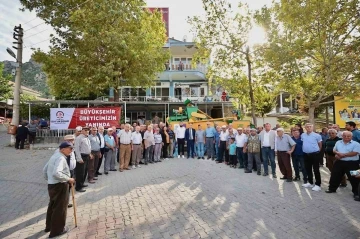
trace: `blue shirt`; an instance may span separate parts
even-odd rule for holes
[[[334,150],[340,152],[340,153],[344,153],[357,152],[359,155],[360,153],[360,144],[357,142],[352,140],[348,143],[346,144],[342,141],[344,140],[338,140],[335,145]],[[360,156],[356,155],[355,156],[342,158],[339,160],[346,161],[358,161]]]
[[[352,140],[357,142],[360,143],[360,131],[356,129],[352,130],[354,131],[351,131],[353,135],[352,136]]]
[[[205,133],[206,137],[214,137],[215,135],[216,130],[212,127],[208,128],[206,128]]]
[[[216,144],[218,144],[220,139],[220,132],[217,132],[217,130],[214,134]]]
[[[229,146],[229,155],[236,155],[236,143],[235,142],[231,144]]]
[[[327,134],[320,133],[320,135],[322,139],[323,144],[325,144],[326,141],[329,137],[329,135]]]
[[[110,137],[109,135],[105,135],[104,138],[105,143],[107,143],[113,147],[115,146],[115,142],[113,136]],[[108,147],[106,146],[105,146],[106,148]]]
[[[313,153],[318,152],[320,151],[319,144],[317,143],[322,142],[322,139],[320,135],[316,133],[312,132],[310,134],[306,133],[301,134],[301,138],[303,142],[303,146],[302,148],[304,153]]]
[[[295,137],[292,137],[292,138],[296,144],[295,148],[292,154],[292,156],[303,156],[303,152],[302,148],[303,146],[303,142],[300,136],[297,140]]]

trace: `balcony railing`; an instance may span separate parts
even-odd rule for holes
[[[166,71],[198,71],[204,74],[208,73],[207,72],[207,66],[203,65],[198,65],[195,67],[194,67],[190,64],[183,64],[185,63],[179,64],[174,64],[168,65],[170,64],[166,63],[165,66]]]
[[[133,102],[165,102],[169,103],[174,102],[182,102],[188,99],[192,100],[194,102],[227,102],[229,101],[228,97],[227,99],[221,98],[215,95],[216,96],[178,96],[174,97],[166,96],[148,96],[120,97],[120,101]]]

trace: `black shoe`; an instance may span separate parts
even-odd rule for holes
[[[54,238],[65,234],[68,232],[68,228],[66,227],[65,227],[62,232],[56,235],[52,235],[48,237],[50,238]]]
[[[209,157],[207,157],[207,160],[212,159]]]
[[[140,161],[139,164],[144,164],[144,163]]]
[[[252,171],[250,170],[245,170],[245,173],[252,173]]]
[[[279,178],[282,180],[286,180],[287,179],[284,175],[284,177]]]
[[[199,156],[197,159],[201,159]]]
[[[261,173],[260,170],[259,172],[258,170],[257,175],[259,175],[260,177]]]
[[[72,204],[68,204],[68,208],[70,208],[74,206]]]
[[[105,175],[108,175],[108,172],[104,172]]]
[[[290,179],[286,179],[286,182],[292,182],[294,180]]]
[[[102,175],[102,173],[98,172],[96,174],[97,176]]]
[[[206,158],[202,157],[203,160],[206,160],[204,159]]]
[[[292,180],[295,181],[300,181],[300,177],[296,177]]]
[[[83,184],[82,187],[88,187],[88,185],[87,184]]]
[[[117,169],[110,169],[110,171],[117,171]]]
[[[75,191],[79,192],[86,192],[86,190],[85,189],[82,189],[78,190]]]
[[[360,201],[360,197],[358,196],[354,196],[354,200],[356,201]]]
[[[336,191],[328,189],[329,190],[324,191],[327,193],[336,193]]]
[[[268,173],[263,173],[263,176],[268,176]]]
[[[273,174],[273,178],[277,178],[277,175],[275,174]]]
[[[148,163],[145,163],[145,165],[148,165]]]
[[[346,185],[348,184],[340,184],[339,188],[340,187],[343,188],[348,186]]]
[[[243,169],[244,167],[245,166],[240,166],[239,169]]]
[[[47,233],[51,231],[50,229],[46,228],[45,228],[44,232]]]

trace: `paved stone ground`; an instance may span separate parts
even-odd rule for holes
[[[79,226],[74,229],[73,209],[69,209],[67,223],[71,231],[61,238],[190,238],[346,238],[360,238],[360,203],[353,201],[350,188],[340,189],[337,194],[326,195],[324,191],[327,185],[328,177],[328,169],[322,168],[323,183],[323,192],[315,192],[301,188],[301,183],[288,183],[267,177],[245,174],[242,170],[229,168],[224,165],[216,165],[213,161],[192,159],[174,159],[168,161],[121,173],[112,171],[108,176],[101,176],[96,184],[89,186],[86,193],[76,195],[78,207],[77,211]],[[42,176],[42,168],[53,151],[49,150],[27,150],[19,151],[4,146],[8,141],[8,135],[0,132],[0,238],[45,238],[49,235],[44,233],[45,216],[48,200],[46,183]]]

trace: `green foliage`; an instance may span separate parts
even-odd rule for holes
[[[268,67],[279,73],[279,86],[295,96],[302,92],[304,103],[308,107],[309,121],[314,123],[314,115],[315,109],[322,105],[326,105],[330,102],[329,97],[340,95],[349,97],[353,97],[359,92],[360,80],[359,76],[360,52],[359,30],[360,24],[360,5],[359,0],[350,0],[346,1],[330,0],[323,1],[313,0],[300,1],[296,0],[281,0],[280,3],[274,3],[272,8],[264,8],[257,12],[255,20],[267,30],[268,38],[267,49],[263,52]]]
[[[304,121],[302,117],[292,117],[288,120],[291,125],[299,124],[303,125],[304,123]]]
[[[50,112],[51,104],[45,103],[41,104],[39,104],[31,105],[31,117],[35,116],[39,118],[49,118],[50,116]],[[27,120],[28,120],[29,116],[29,105],[27,102],[36,100],[36,97],[31,95],[23,94],[20,97],[20,119]]]
[[[75,99],[87,96],[91,93],[95,93],[111,87],[117,88],[124,85],[135,86],[141,85],[145,87],[152,85],[157,73],[163,70],[164,63],[169,57],[169,53],[162,48],[166,39],[165,29],[160,12],[151,13],[143,9],[144,1],[140,0],[116,0],[100,1],[70,0],[54,1],[32,0],[21,0],[22,5],[29,10],[35,10],[38,16],[43,19],[53,27],[58,36],[52,36],[50,50],[47,54],[38,49],[33,56],[36,61],[42,63],[43,69],[47,74],[51,92],[56,96],[68,95]]]
[[[256,112],[262,117],[266,116],[264,115],[271,112],[276,106],[276,94],[267,88],[263,86],[257,86],[259,87],[255,87],[254,92],[255,102],[256,108]]]
[[[11,97],[11,93],[12,93],[11,87],[9,83],[9,82],[11,79],[11,75],[3,75],[4,64],[2,63],[0,63],[0,73],[1,71],[0,78],[0,101],[2,101],[6,100]]]

